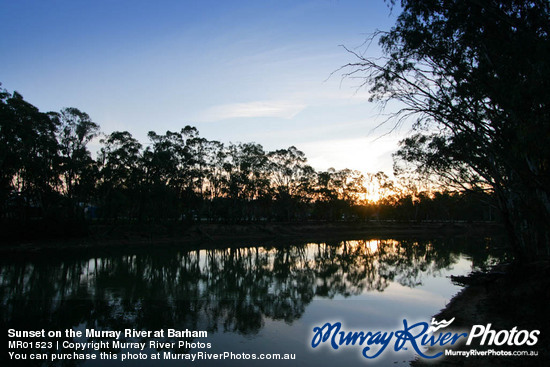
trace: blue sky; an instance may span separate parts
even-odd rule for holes
[[[384,118],[376,106],[368,102],[366,91],[357,91],[354,81],[342,80],[338,74],[329,78],[331,73],[353,59],[339,44],[352,48],[361,46],[368,33],[378,29],[389,29],[396,19],[383,0],[314,0],[310,1],[262,0],[127,1],[123,0],[69,1],[12,1],[0,0],[0,81],[8,91],[16,90],[42,111],[57,111],[65,107],[76,107],[88,113],[106,134],[116,130],[128,130],[143,143],[147,142],[146,133],[151,130],[161,133],[178,130],[186,125],[196,126],[203,137],[224,142],[256,142],[271,150],[295,146],[304,152],[315,169],[348,168],[371,172],[382,170],[391,174],[391,154],[405,131],[385,135],[391,125],[372,131]],[[378,52],[374,46],[369,52]]]

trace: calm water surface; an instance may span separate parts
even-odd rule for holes
[[[189,250],[175,245],[169,248],[152,245],[146,248],[55,252],[4,256],[0,263],[0,310],[3,333],[10,328],[21,330],[60,330],[71,329],[122,330],[127,328],[139,330],[184,329],[208,331],[208,339],[157,339],[163,341],[185,341],[211,343],[211,349],[186,348],[169,350],[175,353],[190,353],[201,351],[212,353],[289,353],[297,355],[295,361],[194,361],[127,361],[124,366],[167,365],[256,365],[331,366],[344,364],[355,365],[406,365],[415,356],[411,351],[385,352],[373,361],[361,357],[361,348],[348,346],[335,351],[326,344],[312,350],[313,328],[328,322],[342,321],[345,330],[386,331],[402,329],[404,317],[410,322],[428,321],[461,289],[450,282],[449,275],[462,275],[497,260],[489,254],[491,243],[490,239],[454,239],[425,241],[382,239],[324,242],[274,247],[252,246]],[[121,364],[102,360],[66,364],[89,366]],[[124,342],[149,341],[153,338],[123,338]],[[82,337],[58,339],[82,342],[92,341]],[[147,348],[146,353],[158,353],[156,349]],[[125,353],[110,348],[111,353]]]

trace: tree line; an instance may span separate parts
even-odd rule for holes
[[[78,108],[66,108],[58,112],[43,113],[17,93],[0,90],[0,191],[1,219],[5,228],[10,229],[14,225],[68,226],[71,230],[80,231],[90,222],[185,223],[200,221],[218,222],[399,219],[406,220],[444,219],[481,220],[493,219],[490,208],[490,194],[466,195],[456,192],[439,192],[435,194],[401,189],[382,172],[367,174],[348,169],[317,171],[308,164],[305,154],[296,147],[267,151],[258,143],[225,143],[201,137],[196,127],[186,126],[179,131],[168,131],[164,134],[148,132],[149,143],[144,146],[127,131],[116,131],[109,134],[101,134],[99,125]],[[87,145],[94,139],[100,139],[101,148],[94,159]],[[368,199],[376,196],[382,196],[377,202]]]

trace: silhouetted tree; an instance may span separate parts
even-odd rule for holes
[[[69,202],[68,207],[73,217],[76,213],[78,203],[83,204],[89,201],[93,193],[96,181],[97,168],[86,145],[99,134],[99,125],[95,123],[90,119],[89,115],[75,108],[65,108],[59,113],[50,113],[50,118],[57,120],[58,128],[57,137],[59,145],[60,164],[59,169],[59,173],[62,179],[62,191]]]
[[[178,217],[190,212],[189,203],[193,196],[193,171],[194,159],[187,142],[198,134],[195,128],[187,126],[179,132],[168,131],[163,135],[159,135],[152,131],[147,134],[152,143],[151,149],[149,146],[143,154],[146,161],[147,172],[150,194],[148,198],[149,207],[154,208],[154,214],[157,218]]]
[[[223,144],[200,137],[197,128],[186,126],[177,132],[168,131],[162,135],[152,131],[148,134],[150,142],[145,149],[129,132],[116,131],[103,137],[96,163],[86,147],[99,132],[99,126],[85,113],[75,108],[67,108],[57,113],[42,113],[18,94],[0,90],[0,196],[2,228],[27,233],[30,223],[60,234],[69,229],[84,233],[86,222],[73,220],[101,217],[108,220],[155,222],[172,227],[172,223],[208,220],[219,221],[299,221],[308,219],[337,220],[397,219],[404,220],[477,220],[494,217],[485,202],[491,197],[482,193],[469,197],[454,193],[435,193],[413,185],[395,184],[383,173],[365,174],[347,169],[317,172],[308,164],[304,153],[294,147],[266,152],[260,144],[250,143]],[[365,200],[376,191],[385,197],[379,203]],[[92,211],[84,218],[85,207]],[[405,187],[401,193],[396,190],[400,186]]]
[[[234,204],[232,210],[235,219],[250,219],[257,218],[259,213],[257,206],[253,202],[269,194],[269,181],[267,171],[267,158],[264,149],[260,144],[250,143],[240,143],[238,144],[230,144],[228,148],[228,161],[224,166],[228,179],[227,194]]]
[[[307,201],[307,176],[310,172],[311,168],[306,164],[307,160],[304,153],[293,146],[286,149],[281,149],[267,153],[269,175],[272,189],[274,193],[274,197],[276,204],[276,218],[284,220],[292,220],[299,216],[303,218],[304,214],[301,208]]]
[[[56,214],[54,209],[60,199],[56,189],[60,186],[59,175],[58,143],[56,139],[57,121],[46,114],[41,112],[33,105],[25,101],[19,93],[15,92],[11,94],[4,90],[0,90],[0,162],[1,174],[0,183],[1,197],[5,205],[8,201],[12,209],[4,208],[21,220],[26,220],[33,216],[46,216],[50,217]]]
[[[99,153],[98,161],[100,168],[100,176],[99,189],[105,216],[116,219],[122,216],[129,219],[138,217],[140,200],[139,195],[140,186],[142,182],[144,172],[141,163],[141,150],[142,146],[128,131],[115,131],[100,141],[104,144]]]
[[[416,118],[416,128],[433,128],[405,140],[398,155],[403,160],[414,163],[422,173],[433,174],[466,187],[490,188],[496,195],[510,238],[519,258],[532,258],[550,255],[550,146],[547,141],[550,134],[550,69],[547,61],[550,57],[550,2],[542,0],[479,1],[475,0],[437,0],[431,1],[401,0],[402,11],[394,27],[388,32],[377,32],[383,53],[383,58],[369,58],[355,52],[358,61],[348,65],[348,76],[362,76],[375,99],[382,101],[397,100],[405,106],[397,113],[397,124],[408,118]]]

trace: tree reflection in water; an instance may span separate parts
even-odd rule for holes
[[[411,288],[421,284],[423,278],[434,274],[453,265],[462,253],[471,257],[474,265],[478,267],[495,260],[486,251],[490,241],[474,243],[462,240],[402,241],[377,239],[328,243],[316,243],[279,247],[249,247],[195,250],[157,248],[136,250],[130,255],[113,251],[109,255],[95,256],[85,253],[63,254],[59,253],[41,254],[35,258],[19,257],[4,258],[0,263],[1,322],[4,330],[15,328],[20,330],[86,328],[117,330],[128,328],[147,330],[158,330],[167,328],[232,332],[253,336],[261,330],[266,319],[279,320],[290,323],[300,318],[314,297],[331,298],[338,296],[347,297],[373,291],[383,292],[392,281]]]

